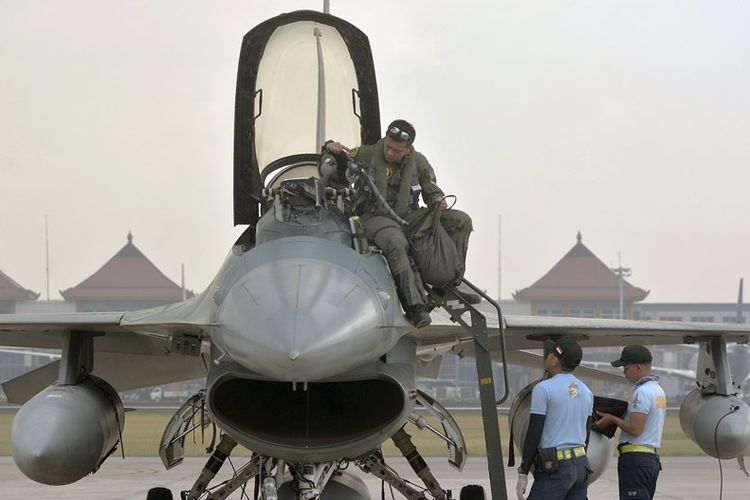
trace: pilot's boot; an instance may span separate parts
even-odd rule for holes
[[[416,328],[420,328],[425,327],[431,324],[431,317],[427,311],[427,307],[423,304],[415,304],[417,305],[407,306],[406,309],[406,316],[409,320]]]
[[[398,274],[394,275],[399,299],[404,309],[407,318],[415,327],[420,328],[427,326],[432,322],[426,306],[423,301],[412,275],[408,272],[403,272]]]

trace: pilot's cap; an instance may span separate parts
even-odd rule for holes
[[[629,364],[637,364],[642,363],[644,364],[651,363],[652,359],[651,353],[645,346],[639,345],[631,345],[623,348],[620,359],[611,362],[612,367],[620,367]]]
[[[556,340],[549,339],[544,341],[544,348],[545,356],[551,352],[557,356],[567,368],[572,369],[576,368],[580,363],[582,359],[582,350],[579,344],[575,340],[565,337],[563,337]]]

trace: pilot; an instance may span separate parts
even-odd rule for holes
[[[544,345],[544,366],[551,376],[538,383],[532,390],[529,425],[524,443],[522,464],[518,469],[518,480],[516,489],[519,500],[523,500],[531,466],[535,463],[534,479],[528,500],[585,500],[591,471],[586,453],[593,410],[593,396],[589,388],[572,373],[582,360],[582,349],[574,340],[564,337],[557,340],[545,340]]]
[[[619,499],[653,499],[661,466],[658,454],[666,415],[667,404],[665,393],[658,381],[658,377],[651,374],[652,355],[646,347],[641,345],[632,345],[624,348],[619,359],[610,364],[615,367],[623,367],[624,376],[636,386],[630,400],[628,410],[624,418],[597,411],[599,418],[593,425],[597,428],[604,428],[613,424],[621,429],[618,450],[619,454],[618,465]]]
[[[395,213],[409,223],[423,212],[418,206],[418,198],[421,192],[422,201],[429,206],[440,204],[445,208],[444,193],[437,184],[433,168],[425,157],[414,149],[415,129],[409,122],[399,119],[389,124],[384,137],[372,145],[363,145],[357,148],[350,149],[335,141],[328,141],[324,147],[334,155],[346,153],[350,158],[370,167],[370,173],[377,187]],[[365,236],[382,250],[395,280],[399,297],[408,319],[419,329],[431,323],[425,298],[409,259],[409,244],[402,227],[381,208],[373,197],[367,197],[364,206],[356,207],[364,227]],[[458,275],[463,276],[469,237],[472,230],[472,220],[466,213],[453,209],[443,211],[440,221],[455,244],[461,266]],[[471,303],[477,303],[481,300],[477,295],[461,292],[463,298]]]

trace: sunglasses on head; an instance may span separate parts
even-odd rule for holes
[[[402,142],[408,142],[412,139],[409,133],[404,131],[397,127],[393,126],[393,127],[389,128],[387,132],[387,136],[397,141]]]

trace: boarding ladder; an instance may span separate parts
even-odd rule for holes
[[[486,318],[476,307],[465,300],[454,286],[447,286],[438,290],[433,288],[426,291],[431,305],[443,308],[450,316],[452,321],[463,327],[473,337],[477,374],[479,385],[481,408],[491,492],[490,497],[494,500],[507,500],[507,494],[497,409],[509,397],[509,386],[507,368],[504,322],[500,305],[467,279],[462,282],[494,307],[497,313],[499,329],[499,349],[502,363],[504,391],[500,399],[496,400],[495,394],[489,335],[488,335]],[[468,319],[465,313],[469,313]]]

